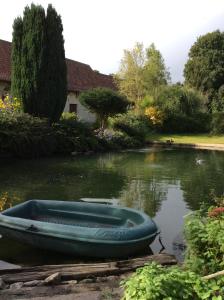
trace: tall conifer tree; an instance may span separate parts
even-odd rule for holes
[[[46,23],[46,36],[47,52],[46,59],[47,57],[46,80],[47,85],[46,87],[47,103],[48,111],[51,121],[57,121],[60,117],[65,105],[67,96],[67,72],[65,58],[64,43],[63,34],[62,36],[63,28],[61,18],[53,7],[49,5],[47,10]]]
[[[13,26],[13,30],[12,51],[12,59],[11,57],[12,63],[12,68],[11,81],[12,83],[11,88],[12,94],[16,95],[17,97],[21,98],[20,91],[21,93],[21,59],[22,47],[23,27],[23,23],[22,19],[19,17],[15,19]]]
[[[62,33],[63,29],[61,19],[57,14],[54,8],[49,4],[46,17],[45,12],[43,7],[32,4],[31,7],[26,7],[23,15],[23,19],[18,18],[14,21],[13,32],[12,55],[12,91],[13,95],[21,98],[23,102],[24,111],[34,116],[43,117],[47,118],[52,122],[57,121],[60,117],[65,105],[67,91],[66,70],[66,66],[64,50],[64,42]]]

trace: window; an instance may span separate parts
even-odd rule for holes
[[[77,104],[69,104],[69,112],[72,113],[77,113]]]

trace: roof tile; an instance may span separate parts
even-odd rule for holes
[[[99,73],[93,70],[89,65],[76,61],[70,59],[66,59],[67,69],[68,91],[82,91],[97,87],[105,87],[110,88],[115,90],[116,88],[112,76]],[[0,81],[4,81],[11,82],[11,43],[0,39]]]

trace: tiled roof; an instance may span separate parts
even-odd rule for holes
[[[112,89],[116,89],[112,76],[102,74],[95,71],[88,65],[80,62],[74,61],[66,58],[67,69],[68,91],[81,91],[90,89],[96,87],[107,87]],[[4,81],[11,82],[11,43],[0,39],[0,81]]]
[[[10,82],[11,66],[11,43],[6,41],[0,40],[0,80]]]

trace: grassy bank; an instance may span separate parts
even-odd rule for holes
[[[176,143],[192,143],[197,144],[195,143],[212,144],[224,144],[224,135],[218,135],[220,136],[215,135],[203,134],[151,134],[147,136],[147,142],[152,141],[157,141],[164,142],[171,139]]]

